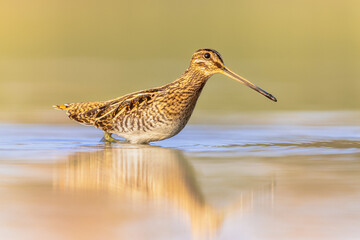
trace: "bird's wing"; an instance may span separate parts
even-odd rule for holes
[[[136,112],[142,111],[154,99],[155,94],[159,94],[165,87],[161,87],[132,93],[112,100],[101,102],[95,102],[73,103],[68,104],[54,105],[54,108],[61,110],[65,110],[69,118],[78,122],[82,124],[89,125],[93,125],[105,131],[112,129],[114,125],[114,121],[118,118],[122,116],[122,113],[127,113],[123,116],[130,114],[129,111]]]
[[[98,108],[97,109],[97,113],[94,120],[94,125],[106,131],[112,129],[113,124],[116,119],[122,116],[123,112],[126,115],[130,114],[131,111],[136,112],[140,111],[153,100],[154,94],[153,92],[143,92],[141,93],[137,93],[133,94],[117,99],[110,101],[106,104]]]

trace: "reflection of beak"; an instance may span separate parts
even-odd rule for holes
[[[227,68],[225,67],[223,67],[221,73],[222,73],[227,76],[249,87],[265,96],[271,100],[275,102],[277,102],[277,100],[274,96],[260,88],[244,78],[236,74]]]

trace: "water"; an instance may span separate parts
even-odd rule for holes
[[[360,126],[354,118],[358,113],[344,112],[314,113],[280,113],[276,115],[250,114],[238,124],[235,116],[207,118],[208,124],[193,124],[186,127],[179,135],[167,140],[146,145],[114,144],[110,145],[99,142],[102,134],[99,130],[78,125],[0,124],[0,235],[6,239],[208,239],[359,239],[360,205]]]

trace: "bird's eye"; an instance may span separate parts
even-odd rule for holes
[[[204,56],[206,58],[210,58],[210,54],[209,53],[205,53]]]

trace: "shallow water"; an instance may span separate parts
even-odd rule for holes
[[[221,125],[225,120],[204,124],[189,125],[178,135],[170,139],[149,145],[109,144],[100,143],[101,131],[77,125],[0,124],[0,234],[5,239],[194,239],[200,238],[229,239],[360,239],[360,128],[350,113],[304,113],[295,118],[293,114],[283,113],[281,119],[266,122],[257,120],[268,118],[256,114],[245,124],[234,124],[234,120]]]

